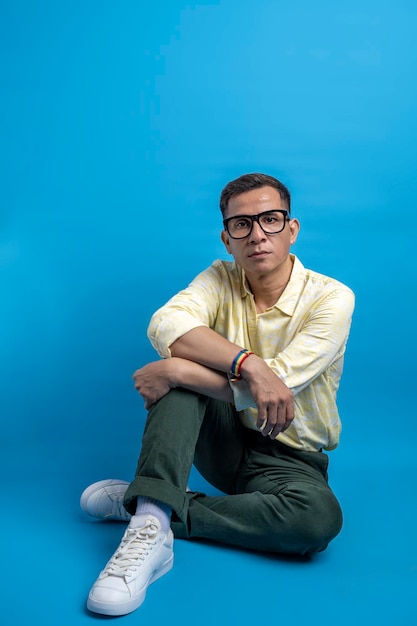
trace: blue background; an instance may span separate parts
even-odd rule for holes
[[[306,266],[338,278],[355,289],[357,303],[339,399],[344,428],[340,448],[331,454],[331,483],[345,510],[345,529],[325,553],[306,564],[204,544],[176,542],[176,568],[150,589],[140,612],[123,618],[125,623],[219,624],[265,622],[357,624],[416,624],[415,589],[417,574],[416,528],[415,295],[417,95],[417,4],[412,0],[289,1],[251,0],[207,2],[153,1],[28,2],[13,0],[0,8],[0,123],[1,127],[0,258],[1,277],[0,384],[2,487],[1,517],[3,570],[1,623],[88,624],[94,619],[84,608],[89,588],[119,542],[124,527],[87,520],[78,507],[79,494],[90,482],[109,477],[132,478],[146,412],[130,380],[134,369],[157,357],[145,336],[150,314],[216,258],[227,258],[220,241],[219,192],[227,181],[249,171],[263,171],[281,178],[293,192],[293,212],[303,224],[295,251]],[[193,470],[190,487],[210,489]]]

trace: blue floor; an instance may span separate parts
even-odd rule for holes
[[[170,573],[150,587],[146,600],[139,611],[123,618],[125,623],[164,623],[167,618],[174,624],[229,624],[232,619],[250,625],[254,620],[291,619],[293,624],[321,624],[323,619],[336,620],[337,624],[398,624],[403,626],[416,624],[417,612],[414,600],[417,574],[417,555],[415,539],[415,463],[413,450],[391,448],[382,441],[375,446],[359,445],[352,436],[340,449],[332,454],[331,483],[343,506],[346,521],[343,531],[325,552],[308,561],[256,554],[202,542],[177,541],[175,545],[175,567]],[[78,505],[79,495],[88,482],[107,477],[119,477],[129,480],[135,463],[135,444],[124,438],[119,426],[122,418],[126,429],[140,436],[139,410],[121,405],[118,416],[111,420],[106,408],[97,403],[96,412],[105,417],[103,430],[95,432],[88,426],[89,415],[74,409],[74,402],[69,400],[70,408],[55,409],[56,423],[74,422],[62,443],[58,427],[56,437],[45,438],[40,412],[32,415],[36,418],[30,443],[23,436],[22,457],[16,458],[14,449],[7,459],[7,499],[1,521],[3,542],[2,551],[7,571],[3,573],[5,581],[10,573],[12,581],[3,585],[2,623],[19,625],[28,623],[77,625],[107,618],[89,615],[85,608],[86,596],[98,573],[119,543],[124,524],[99,522],[84,515]],[[194,471],[189,481],[192,488],[216,492]],[[370,415],[355,413],[355,420],[366,420]]]
[[[216,258],[227,258],[220,242],[219,191],[227,181],[245,172],[263,171],[281,178],[293,191],[293,208],[302,225],[295,251],[306,266],[346,282],[356,293],[357,301],[339,398],[343,429],[340,447],[330,454],[330,482],[344,509],[344,529],[326,551],[308,562],[252,553],[205,543],[176,541],[174,569],[150,588],[141,610],[120,619],[126,624],[223,625],[277,624],[415,626],[417,622],[416,356],[416,233],[417,90],[415,82],[417,6],[412,0],[352,0],[348,3],[270,0],[139,2],[19,0],[0,6],[0,297],[0,450],[3,484],[0,512],[2,569],[0,625],[78,626],[108,619],[86,613],[85,603],[89,588],[119,543],[124,527],[88,519],[79,509],[80,492],[93,481],[111,477],[129,480],[134,474],[145,417],[144,405],[132,386],[132,371],[156,357],[145,335],[151,313]],[[189,486],[210,493],[212,488],[194,471]]]

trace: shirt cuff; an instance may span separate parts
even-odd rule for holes
[[[234,397],[234,403],[237,411],[241,411],[250,407],[257,408],[254,400],[248,386],[247,382],[244,380],[237,381],[229,381],[230,386],[232,390]]]

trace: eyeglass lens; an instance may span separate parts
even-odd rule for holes
[[[267,234],[276,234],[282,231],[285,225],[286,215],[285,213],[277,211],[271,211],[252,216],[237,216],[227,220],[227,230],[232,238],[243,238],[249,235],[252,230],[254,221],[258,222],[262,229]]]

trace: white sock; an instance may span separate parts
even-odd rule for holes
[[[160,501],[150,498],[139,496],[137,499],[137,505],[135,515],[131,517],[130,524],[133,527],[137,527],[144,524],[144,519],[147,515],[151,515],[155,517],[161,522],[161,531],[167,533],[170,527],[170,522],[172,511],[171,507]]]

